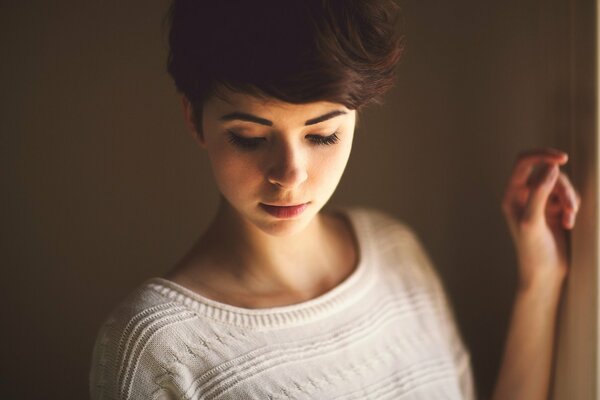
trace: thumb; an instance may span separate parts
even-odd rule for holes
[[[545,214],[545,211],[548,199],[557,181],[559,174],[559,168],[557,164],[552,164],[547,167],[534,188],[533,188],[531,192],[525,208],[524,219],[525,222],[531,222],[539,218],[543,218]]]

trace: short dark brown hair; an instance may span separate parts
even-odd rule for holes
[[[403,49],[402,38],[397,29],[398,5],[392,0],[173,0],[168,16],[170,26],[169,43],[168,70],[175,82],[176,88],[198,107],[222,86],[234,91],[262,97],[272,97],[290,103],[307,103],[315,101],[329,101],[342,104],[351,109],[357,109],[369,103],[381,101],[381,96],[393,85],[396,67]]]

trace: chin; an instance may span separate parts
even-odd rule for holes
[[[305,229],[308,224],[304,222],[302,223],[298,221],[287,221],[283,223],[277,222],[262,228],[263,232],[269,235],[277,237],[289,237],[294,236],[300,233]]]

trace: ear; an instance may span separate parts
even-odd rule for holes
[[[198,127],[193,106],[186,96],[182,94],[181,97],[182,104],[185,121],[188,131],[198,143],[201,147],[206,148],[205,139],[202,130],[202,126]]]

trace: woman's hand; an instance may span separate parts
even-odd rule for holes
[[[563,281],[568,271],[568,255],[567,248],[568,230],[573,229],[580,202],[580,198],[568,178],[559,168],[567,162],[567,154],[554,149],[539,149],[522,153],[517,159],[505,193],[502,205],[518,255],[520,285],[516,295],[502,363],[494,392],[494,400],[518,400],[547,399],[549,391],[557,310]]]
[[[567,162],[568,157],[566,153],[550,148],[527,151],[518,156],[503,199],[502,208],[516,248],[519,264],[520,288],[525,289],[537,284],[546,285],[552,283],[561,283],[568,272],[567,231],[573,228],[580,203],[580,198],[567,176],[558,169]]]

